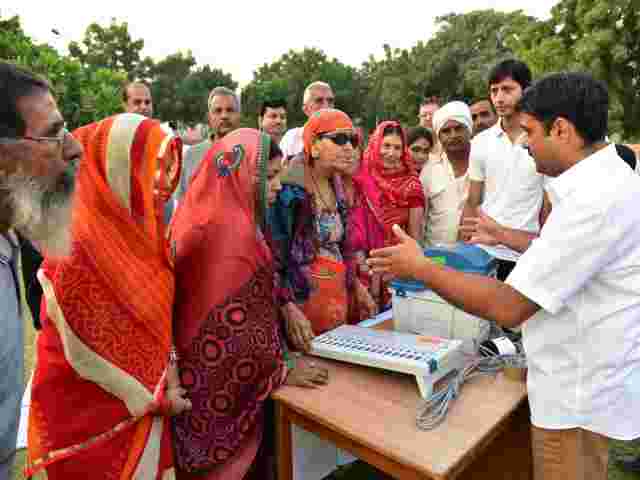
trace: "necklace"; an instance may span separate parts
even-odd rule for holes
[[[333,212],[337,210],[337,205],[333,208],[330,207],[328,202],[325,199],[321,191],[313,173],[314,172],[310,172],[311,177],[313,182],[315,191],[316,191],[317,195],[324,206],[325,211],[329,212]]]

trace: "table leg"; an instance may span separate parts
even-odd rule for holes
[[[287,407],[280,402],[275,401],[276,417],[276,441],[277,463],[277,476],[278,480],[293,480],[293,463],[292,440],[292,432],[291,434],[292,424],[287,412]]]

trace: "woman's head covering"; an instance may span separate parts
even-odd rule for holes
[[[65,298],[71,297],[69,290],[88,288],[96,282],[115,296],[114,301],[124,305],[139,318],[136,327],[147,331],[147,337],[152,340],[157,352],[168,350],[171,342],[171,313],[174,291],[172,267],[156,198],[156,177],[159,170],[164,170],[161,160],[166,148],[175,148],[179,156],[181,152],[176,139],[162,129],[159,122],[136,114],[120,114],[75,130],[74,135],[84,146],[84,155],[79,170],[73,216],[73,239],[72,254],[69,259],[58,263],[54,281],[59,302],[65,304]],[[167,359],[156,354],[154,359],[148,359],[147,365],[136,365],[150,374],[148,386],[155,386],[156,376]],[[81,271],[89,259],[93,266],[86,274],[98,276],[86,285],[66,284]],[[81,321],[86,314],[81,305],[70,302],[65,313],[68,319]],[[95,345],[96,349],[108,357],[116,355],[117,351],[110,352],[107,345]],[[112,362],[124,369],[129,358],[125,356],[121,361],[113,357]],[[139,338],[143,339],[146,335],[139,330]]]
[[[305,156],[308,160],[311,156],[311,148],[316,137],[322,133],[330,133],[343,131],[346,132],[353,132],[353,124],[349,116],[345,113],[336,109],[321,109],[311,115],[304,127],[303,134],[304,148]]]
[[[32,388],[32,410],[48,412],[46,424],[40,415],[32,415],[29,428],[34,438],[47,438],[47,442],[29,441],[29,455],[35,469],[47,468],[47,462],[37,463],[38,458],[51,458],[50,453],[76,445],[81,449],[109,431],[113,438],[96,449],[100,457],[91,449],[78,452],[76,468],[82,469],[85,457],[92,458],[100,471],[113,477],[131,478],[147,445],[159,440],[166,430],[151,428],[161,399],[172,338],[172,312],[174,297],[174,278],[163,229],[159,227],[155,196],[156,178],[163,149],[172,148],[175,140],[164,132],[157,121],[136,114],[120,114],[74,131],[74,135],[84,146],[84,156],[79,168],[73,214],[71,256],[61,260],[45,259],[39,275],[46,301],[43,335],[48,343],[46,356],[40,359]],[[161,471],[172,466],[172,454],[166,434],[156,449],[157,468]],[[65,391],[66,402],[53,408],[55,394]],[[91,405],[91,411],[77,413],[72,405]],[[112,462],[122,453],[122,444],[128,445],[124,462]],[[116,431],[129,421],[135,426]],[[127,440],[134,436],[140,441]]]
[[[255,129],[239,129],[225,136],[210,148],[196,172],[172,222],[171,234],[176,250],[176,278],[177,292],[175,305],[176,345],[181,357],[181,378],[193,405],[192,410],[174,418],[177,464],[186,471],[208,469],[235,461],[237,452],[259,425],[262,403],[281,382],[283,365],[274,294],[272,256],[261,230],[265,218],[267,174],[271,138]]]
[[[439,136],[439,133],[442,128],[449,120],[453,120],[463,125],[468,129],[469,133],[473,133],[473,124],[471,112],[469,107],[466,103],[459,101],[454,101],[446,104],[437,110],[434,114],[432,120],[436,136]]]
[[[361,169],[354,178],[359,189],[367,200],[366,206],[372,213],[379,225],[375,229],[367,227],[363,229],[361,237],[368,237],[373,248],[379,248],[383,246],[384,238],[395,238],[391,232],[392,225],[397,219],[406,217],[406,209],[424,207],[425,199],[422,185],[408,151],[405,134],[398,122],[392,121],[385,121],[380,124],[370,138],[368,146],[364,154]],[[385,131],[393,127],[402,138],[403,148],[401,159],[402,169],[390,173],[385,170],[381,152]],[[364,208],[354,210],[354,224],[367,225],[366,216]],[[355,239],[354,244],[361,244]],[[377,231],[381,227],[381,232]]]
[[[363,156],[362,167],[356,178],[360,186],[364,188],[370,198],[374,199],[376,203],[384,201],[389,202],[398,207],[405,208],[410,208],[414,206],[424,206],[424,195],[422,187],[407,147],[406,136],[398,121],[386,121],[379,124],[370,138],[368,146]],[[390,128],[396,129],[402,140],[403,148],[401,158],[402,170],[391,173],[385,171],[381,150],[385,135],[384,131]]]

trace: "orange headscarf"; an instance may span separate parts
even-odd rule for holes
[[[173,468],[168,422],[163,431],[151,427],[165,420],[153,414],[164,396],[163,386],[172,339],[172,312],[174,296],[174,276],[157,201],[158,191],[172,189],[162,179],[164,152],[172,148],[180,158],[179,143],[162,129],[159,122],[135,114],[121,114],[79,129],[73,134],[83,144],[85,153],[79,169],[73,215],[71,256],[61,261],[45,260],[39,276],[45,288],[46,308],[43,312],[43,329],[38,340],[38,363],[34,374],[29,432],[30,474],[46,467],[49,479],[63,478],[67,480],[86,478],[86,472],[93,471],[123,479],[129,479],[140,473],[140,461],[153,435],[161,435],[161,447],[155,467],[161,473]],[[65,401],[59,402],[59,393],[64,391]]]
[[[310,116],[304,127],[303,134],[304,148],[305,156],[307,160],[311,157],[311,149],[313,142],[319,134],[326,133],[330,133],[342,131],[353,131],[353,125],[351,120],[347,114],[337,109],[321,109]]]

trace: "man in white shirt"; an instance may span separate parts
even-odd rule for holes
[[[394,227],[402,243],[398,246],[374,251],[369,262],[374,272],[421,280],[445,299],[469,312],[508,327],[523,324],[523,342],[528,364],[528,393],[531,410],[534,478],[548,480],[607,480],[608,439],[630,440],[640,436],[640,285],[640,179],[618,156],[614,146],[605,142],[609,103],[606,85],[585,74],[565,73],[547,76],[525,92],[520,104],[522,128],[527,132],[529,145],[539,172],[552,177],[547,187],[553,208],[540,234],[522,256],[505,283],[489,278],[461,273],[435,264],[424,257],[419,246],[398,227]]]
[[[489,91],[499,119],[497,124],[474,137],[472,141],[469,170],[470,185],[468,198],[463,217],[476,217],[480,211],[493,218],[499,223],[510,228],[536,233],[539,229],[539,214],[543,204],[544,192],[543,188],[544,176],[538,173],[534,161],[523,146],[526,142],[526,135],[520,126],[519,117],[516,106],[524,91],[531,83],[531,73],[526,64],[516,60],[506,60],[495,66],[489,76]],[[498,278],[504,280],[515,265],[520,253],[504,245],[480,245],[489,253],[498,259]]]
[[[469,164],[470,143],[473,127],[471,111],[465,103],[458,101],[448,103],[434,113],[433,122],[436,135],[442,146],[440,155],[431,156],[421,171],[420,178],[425,194],[425,222],[423,242],[425,246],[454,244],[458,239],[458,228],[462,211],[466,202],[469,190],[468,168]]]
[[[333,108],[335,104],[335,96],[330,85],[324,82],[316,81],[307,86],[304,92],[303,101],[303,110],[308,118],[314,113],[319,110],[327,108]],[[289,162],[291,158],[299,154],[303,151],[304,147],[302,136],[304,127],[299,127],[288,130],[279,144],[283,154],[283,159],[285,163]]]

